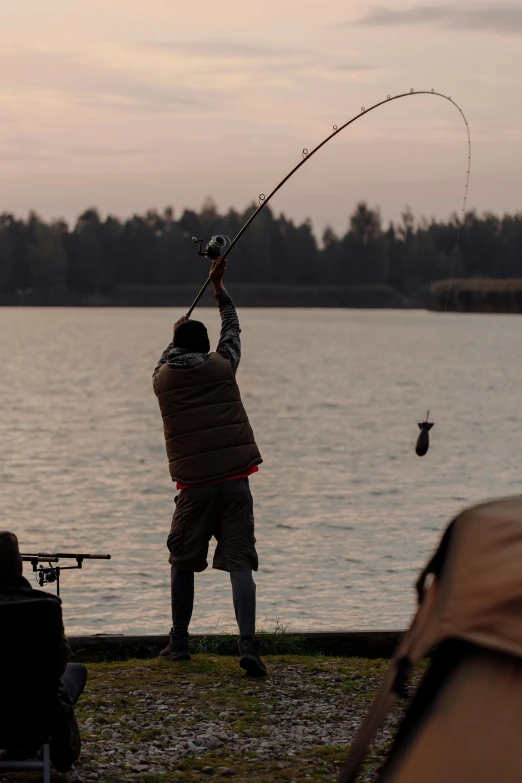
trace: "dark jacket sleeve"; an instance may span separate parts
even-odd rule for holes
[[[228,292],[225,289],[223,292],[215,295],[216,300],[219,307],[222,323],[219,343],[217,349],[217,353],[221,355],[229,364],[233,373],[235,374],[239,365],[241,356],[241,344],[240,335],[241,331],[236,309]]]

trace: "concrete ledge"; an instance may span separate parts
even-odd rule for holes
[[[403,632],[398,630],[373,631],[327,632],[317,632],[285,634],[267,634],[264,642],[265,654],[306,654],[321,653],[327,655],[347,657],[376,658],[390,658],[394,651]],[[68,637],[75,661],[113,661],[134,658],[147,658],[156,657],[158,653],[168,642],[168,635],[127,636],[123,635],[72,636]],[[193,652],[209,652],[220,655],[237,655],[237,636],[227,635],[191,635],[190,640]]]

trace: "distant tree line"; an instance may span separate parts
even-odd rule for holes
[[[66,289],[83,294],[109,294],[120,286],[170,286],[201,281],[207,263],[198,256],[190,237],[195,236],[208,240],[212,234],[223,233],[234,236],[256,207],[252,205],[242,213],[232,210],[220,215],[212,201],[208,200],[199,213],[188,209],[177,218],[170,207],[161,212],[154,210],[122,220],[111,216],[102,219],[96,209],[86,210],[72,227],[62,220],[46,222],[32,212],[25,221],[6,212],[0,215],[0,293],[9,294],[30,289]],[[267,205],[238,243],[227,271],[227,279],[232,282],[302,285],[389,285],[406,295],[415,293],[433,282],[450,276],[460,219],[456,215],[448,222],[416,220],[409,209],[405,210],[400,221],[384,225],[378,210],[359,202],[349,221],[347,232],[340,236],[328,227],[318,243],[309,220],[298,224],[283,215],[276,216]],[[522,278],[522,214],[500,216],[470,212],[462,220],[459,248],[453,269],[455,277]]]

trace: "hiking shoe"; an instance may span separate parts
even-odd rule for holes
[[[254,637],[239,640],[239,650],[240,656],[239,665],[245,670],[248,675],[255,677],[262,677],[267,675],[267,669],[260,657],[260,641]]]
[[[170,638],[168,645],[159,653],[159,657],[172,659],[170,660],[183,661],[190,660],[191,658],[189,650],[189,638],[188,634],[181,634],[171,631]]]

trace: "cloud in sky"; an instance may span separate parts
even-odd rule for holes
[[[3,51],[0,55],[0,68],[12,76],[2,89],[17,92],[26,90],[48,95],[58,95],[68,101],[102,109],[113,108],[124,110],[167,112],[177,108],[188,110],[203,106],[208,110],[212,107],[213,99],[211,93],[203,90],[196,96],[193,91],[180,84],[170,85],[154,83],[135,70],[121,68],[94,56],[69,52],[31,51],[20,53]]]
[[[157,155],[159,151],[153,148],[111,147],[103,147],[97,146],[95,147],[75,147],[68,150],[71,154],[89,158],[109,158],[132,157],[147,155]]]
[[[178,52],[186,56],[200,57],[253,59],[257,60],[272,59],[291,59],[294,55],[301,56],[307,50],[297,50],[287,47],[273,47],[250,43],[208,39],[204,40],[144,42],[143,46],[162,51]]]
[[[348,62],[345,54],[336,52],[295,48],[291,46],[267,46],[254,43],[236,42],[229,40],[208,40],[144,42],[140,45],[146,50],[178,56],[190,61],[197,60],[204,62],[210,71],[226,73],[231,70],[247,72],[253,70],[259,73],[277,71],[282,74],[287,73],[305,72],[310,70],[321,71],[326,74],[330,72],[363,73],[376,70],[376,65],[354,59]]]
[[[377,66],[363,63],[345,62],[334,62],[327,67],[327,70],[339,73],[354,73],[372,71],[377,70]]]
[[[398,10],[384,6],[375,6],[355,22],[359,25],[393,27],[408,25],[435,25],[445,29],[461,31],[478,31],[503,35],[522,35],[522,5],[518,4],[494,3],[474,4],[464,5],[460,3],[450,4],[421,4]]]
[[[238,105],[247,100],[247,91],[253,76],[258,87],[266,81],[270,88],[274,73],[281,79],[306,75],[328,78],[329,74],[354,78],[376,70],[376,66],[348,58],[342,51],[338,53],[240,43],[229,41],[193,40],[135,44],[118,51],[29,50],[22,52],[4,49],[0,54],[0,70],[12,74],[1,90],[4,94],[4,110],[8,109],[11,102],[18,103],[19,97],[24,92],[39,100],[60,102],[64,106],[80,106],[92,111],[142,115],[205,112],[210,115]]]

